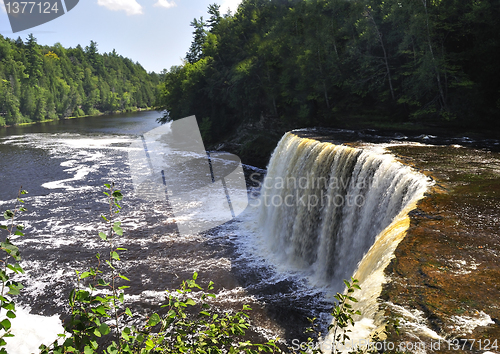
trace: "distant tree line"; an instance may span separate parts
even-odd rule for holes
[[[85,49],[80,46],[67,49],[58,43],[52,46],[40,46],[31,33],[25,42],[20,38],[14,40],[0,36],[0,126],[29,122],[35,122],[53,119],[60,119],[72,116],[94,115],[107,112],[127,111],[152,107],[157,93],[157,86],[160,80],[159,75],[155,73],[149,73],[138,63],[117,54],[115,50],[109,53],[98,54],[97,43],[93,41]]]
[[[194,28],[194,38],[183,65],[172,67],[166,74],[160,88],[160,104],[169,112],[165,119],[176,119],[194,114],[199,118],[203,130],[219,135],[245,122],[257,121],[263,116],[294,126],[333,125],[354,115],[379,116],[393,122],[413,122],[473,127],[499,127],[500,115],[500,0],[243,0],[236,13],[221,15],[218,4],[208,6],[209,19],[195,19],[191,24]]]

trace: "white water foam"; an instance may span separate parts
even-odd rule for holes
[[[451,319],[454,323],[454,325],[450,326],[454,334],[458,335],[462,335],[471,334],[475,328],[483,326],[487,326],[494,323],[490,316],[482,311],[478,311],[480,312],[476,312],[475,316],[452,316]]]
[[[18,308],[16,311],[16,318],[10,320],[12,325],[11,332],[15,334],[15,337],[3,338],[7,341],[6,349],[9,354],[18,354],[39,353],[38,347],[42,344],[49,345],[58,339],[58,334],[64,334],[64,329],[60,320],[57,315],[48,317],[44,316],[30,314],[29,308]]]
[[[423,312],[416,309],[408,309],[402,306],[387,302],[386,304],[395,312],[402,316],[400,320],[400,326],[407,333],[416,335],[415,338],[419,338],[418,336],[429,338],[436,340],[444,340],[444,338],[434,331],[428,327],[428,321],[424,316]]]
[[[367,339],[382,319],[376,314],[378,310],[377,298],[385,281],[383,272],[408,226],[407,214],[424,193],[429,183],[426,177],[397,162],[393,156],[387,153],[386,146],[370,144],[367,152],[356,149],[299,138],[289,134],[283,137],[270,161],[267,178],[274,178],[271,183],[264,182],[259,199],[254,199],[247,211],[249,215],[241,217],[245,222],[240,226],[238,240],[247,260],[260,254],[265,264],[271,264],[276,272],[272,277],[275,282],[293,278],[306,278],[312,286],[309,291],[323,292],[332,299],[334,293],[343,289],[343,283],[339,287],[339,279],[350,277],[359,265],[355,277],[361,280],[362,291],[354,294],[360,301],[358,306],[365,316],[358,319],[351,335],[360,340]],[[301,189],[294,186],[290,189],[286,184],[286,177],[318,179],[335,175],[340,182],[329,193],[343,193],[364,196],[365,204],[351,208],[343,204],[344,209],[321,206],[315,209],[299,205],[275,205],[271,202],[265,205],[264,198],[271,200],[277,196],[284,200],[290,195],[295,202],[303,196],[308,197],[318,195],[316,191],[307,186]],[[336,241],[335,247],[331,247],[331,234],[336,232],[343,236]],[[260,220],[253,219],[256,209],[260,210]],[[332,338],[325,338],[323,344],[328,343]],[[356,184],[356,178],[366,183]],[[372,235],[367,237],[368,244],[360,238]],[[341,225],[336,229],[331,229],[334,224]],[[328,249],[336,250],[334,256]],[[332,268],[337,275],[332,277]],[[352,262],[347,261],[353,255]],[[257,194],[250,192],[250,196]]]

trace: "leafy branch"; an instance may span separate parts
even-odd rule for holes
[[[16,318],[16,313],[15,303],[10,296],[17,296],[23,287],[23,285],[11,279],[11,275],[16,274],[25,273],[19,263],[21,259],[19,248],[10,241],[13,236],[24,236],[24,226],[20,224],[15,224],[16,214],[27,211],[27,209],[22,205],[26,202],[20,198],[23,195],[28,193],[20,187],[17,198],[14,210],[6,210],[3,215],[5,220],[7,220],[7,225],[0,225],[0,229],[7,231],[7,236],[0,243],[0,250],[4,252],[4,258],[0,260],[2,264],[0,271],[1,290],[0,297],[0,330],[0,354],[7,353],[5,349],[6,342],[4,338],[15,336],[11,331],[11,319]],[[3,318],[2,310],[6,310],[6,318]]]

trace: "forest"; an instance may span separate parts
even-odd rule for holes
[[[195,114],[205,138],[216,140],[244,123],[251,124],[264,118],[289,127],[322,126],[342,126],[357,117],[364,117],[402,126],[421,125],[470,129],[498,129],[500,108],[500,68],[497,61],[500,56],[500,0],[243,0],[235,14],[221,14],[219,5],[213,4],[208,7],[209,18],[193,19],[193,41],[183,64],[170,68],[160,86],[160,105],[168,111],[163,120],[176,119]]]
[[[149,73],[138,63],[117,54],[115,50],[109,53],[99,54],[96,42],[92,41],[84,49],[79,45],[75,48],[64,48],[59,42],[52,46],[41,46],[31,33],[25,41],[20,38],[14,40],[0,36],[0,126],[92,115],[104,113],[122,112],[151,108],[156,98],[160,76],[155,73]]]

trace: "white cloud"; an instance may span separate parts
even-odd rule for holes
[[[168,9],[169,8],[177,6],[175,2],[176,1],[161,0],[157,0],[157,2],[152,6],[159,7],[163,7]]]
[[[97,0],[98,5],[103,6],[110,10],[115,11],[125,11],[127,15],[134,15],[143,14],[142,7],[136,0]]]
[[[6,10],[4,4],[4,0],[0,0],[0,8],[3,13],[6,13]]]
[[[228,10],[232,10],[230,11],[234,14],[236,11],[239,5],[242,1],[243,0],[224,0],[221,5],[220,10],[221,14],[226,14]]]

